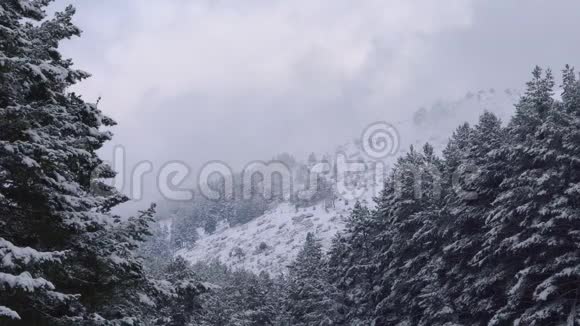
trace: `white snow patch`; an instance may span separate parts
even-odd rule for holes
[[[176,253],[190,262],[208,261],[216,259],[233,268],[241,268],[257,272],[265,271],[274,274],[283,273],[288,265],[292,262],[306,239],[306,235],[310,232],[314,233],[321,241],[324,248],[329,249],[332,239],[344,226],[344,222],[349,210],[353,204],[345,205],[345,201],[336,201],[337,208],[326,211],[322,204],[311,207],[296,209],[292,204],[284,203],[273,210],[245,224],[219,230],[211,235],[202,235],[192,249],[183,249]]]

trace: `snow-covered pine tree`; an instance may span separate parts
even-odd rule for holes
[[[445,241],[443,251],[441,281],[444,285],[440,292],[451,305],[454,321],[462,325],[484,325],[493,311],[497,308],[498,294],[494,291],[496,278],[487,270],[478,265],[475,256],[480,250],[486,235],[485,219],[493,201],[497,196],[499,186],[503,179],[505,160],[496,153],[506,138],[500,120],[490,112],[485,112],[480,118],[478,123],[473,129],[462,126],[455,132],[444,153],[446,169],[445,180],[451,181],[450,190],[445,199],[445,210],[449,220],[444,232]]]
[[[377,237],[378,225],[369,209],[357,201],[347,221],[345,230],[334,239],[329,255],[329,271],[332,282],[339,291],[341,299],[341,324],[361,325],[371,322],[374,310],[371,298],[374,283],[376,262],[374,255],[376,251],[374,247]]]
[[[171,229],[172,228],[170,241],[169,245],[171,249],[177,250],[185,248],[190,248],[194,246],[195,242],[199,239],[199,235],[196,229],[201,226],[207,226],[211,223],[215,226],[217,222],[206,217],[205,212],[205,206],[200,205],[196,211],[197,215],[201,212],[205,215],[201,217],[199,215],[194,216],[190,215],[182,215],[173,217]],[[198,218],[204,218],[203,222],[197,219]]]
[[[144,259],[144,266],[146,269],[148,274],[154,277],[162,277],[164,269],[171,263],[173,256],[173,252],[170,240],[171,234],[168,227],[157,222],[152,224],[150,228],[151,236],[148,236],[146,240],[139,248],[138,252]]]
[[[285,325],[286,319],[283,312],[284,282],[281,278],[274,279],[264,272],[257,275],[249,271],[241,270],[232,271],[228,267],[217,261],[209,263],[204,262],[195,264],[194,269],[205,282],[212,285],[200,299],[203,309],[203,314],[199,321],[201,325],[261,326],[266,325]]]
[[[42,277],[33,277],[33,275],[42,275],[42,266],[49,263],[56,264],[61,262],[64,252],[39,252],[29,247],[18,247],[4,239],[0,237],[0,256],[2,260],[0,264],[0,304],[0,325],[9,324],[5,319],[18,320],[22,319],[21,315],[26,313],[26,309],[20,309],[22,305],[39,306],[49,301],[53,306],[64,305],[70,300],[74,300],[76,298],[55,291],[54,284]]]
[[[249,272],[241,271],[233,273],[232,285],[236,286],[235,290],[236,298],[235,311],[232,315],[229,324],[233,326],[248,326],[273,325],[276,320],[276,316],[280,311],[275,309],[279,300],[279,294],[275,293],[274,284],[267,273],[261,273],[259,276]]]
[[[63,315],[57,311],[74,299],[58,290],[38,263],[60,263],[66,252],[65,246],[51,245],[61,234],[58,229],[65,225],[58,226],[55,234],[47,234],[43,236],[37,233],[52,223],[51,219],[46,217],[51,194],[50,187],[66,181],[64,176],[60,181],[57,172],[49,181],[44,171],[56,172],[58,161],[46,168],[41,165],[50,159],[48,151],[52,149],[44,145],[54,137],[46,127],[56,118],[51,111],[56,115],[65,111],[57,105],[62,102],[76,106],[77,101],[62,94],[62,90],[72,81],[85,77],[85,73],[69,70],[70,63],[62,60],[53,47],[56,35],[51,38],[41,40],[42,35],[58,31],[61,37],[69,37],[79,32],[68,24],[66,14],[38,26],[22,23],[23,18],[39,20],[44,17],[43,8],[49,1],[3,1],[0,5],[0,19],[2,26],[0,34],[0,119],[0,238],[2,257],[0,268],[0,320],[4,317],[21,320],[23,324],[42,323],[43,314],[57,318]],[[32,156],[44,156],[44,162],[37,160]]]
[[[229,298],[230,295],[234,295],[235,289],[230,287],[231,271],[228,267],[217,260],[207,262],[199,262],[193,265],[193,269],[203,282],[214,285],[205,293],[200,298],[204,313],[199,324],[204,326],[221,325],[228,325],[230,319],[236,308],[236,305]]]
[[[468,123],[465,123],[461,125],[454,131],[452,136],[449,140],[446,147],[443,151],[443,156],[445,160],[445,168],[446,182],[448,176],[452,175],[462,164],[464,162],[466,153],[470,146],[471,137],[472,129]]]
[[[156,325],[177,326],[186,326],[192,323],[200,320],[201,306],[201,302],[200,295],[207,291],[207,287],[201,284],[198,280],[199,278],[187,261],[178,255],[167,267],[164,274],[164,279],[153,282],[152,305],[155,308],[154,318],[150,318],[152,323]]]
[[[576,76],[574,68],[567,65],[563,71],[562,100],[563,107],[566,113],[566,127],[563,133],[562,145],[568,156],[566,160],[569,180],[564,191],[568,207],[566,213],[561,215],[567,215],[571,221],[575,222],[575,226],[579,223],[577,219],[580,211],[580,180],[580,81]],[[570,305],[570,310],[567,321],[569,326],[573,325],[578,322],[578,315],[576,311],[577,301],[577,297],[575,297]],[[569,276],[564,273],[560,273],[560,278]],[[578,231],[572,230],[570,234],[574,234]],[[578,287],[578,281],[576,281],[576,287]],[[578,289],[574,292],[578,293]]]
[[[502,182],[500,194],[494,203],[494,208],[488,219],[490,230],[484,249],[483,261],[497,269],[492,275],[502,275],[507,286],[506,291],[507,298],[505,304],[492,318],[490,325],[506,325],[515,323],[521,325],[574,325],[577,321],[577,314],[575,309],[580,278],[580,256],[578,247],[580,230],[578,219],[577,198],[569,186],[578,182],[572,178],[577,174],[573,167],[577,159],[563,144],[569,132],[573,132],[574,127],[566,127],[569,120],[565,108],[575,106],[569,102],[563,105],[553,98],[554,80],[549,69],[544,76],[540,68],[535,68],[526,93],[516,107],[516,114],[508,126],[510,141],[502,148],[509,163],[508,177]]]
[[[299,326],[312,326],[333,325],[338,314],[337,309],[336,291],[328,280],[328,273],[321,246],[319,242],[312,233],[308,233],[303,249],[298,254],[296,260],[290,267],[288,286],[287,302],[285,304],[289,319],[289,324]]]
[[[139,218],[124,220],[110,214],[110,209],[126,199],[104,182],[115,176],[114,172],[99,159],[96,152],[112,135],[101,127],[114,125],[113,121],[102,114],[95,105],[87,103],[79,96],[67,91],[70,86],[87,77],[87,73],[73,69],[71,60],[62,58],[58,50],[59,41],[81,34],[71,21],[75,9],[71,7],[46,20],[44,10],[51,0],[4,0],[0,4],[0,250],[3,255],[0,265],[0,319],[4,325],[62,325],[105,324],[107,319],[119,323],[135,319],[135,300],[125,298],[136,295],[131,284],[141,283],[144,279],[140,262],[131,252],[147,231],[147,224],[152,211],[143,212]]]
[[[539,67],[535,70],[527,92],[516,107],[517,113],[507,128],[503,128],[499,119],[489,112],[484,113],[474,128],[464,125],[457,130],[444,153],[445,161],[441,163],[427,146],[422,154],[413,150],[398,162],[381,195],[377,199],[376,222],[380,231],[374,238],[378,251],[373,254],[380,278],[374,285],[371,299],[377,302],[374,325],[486,325],[578,325],[577,301],[580,281],[578,225],[580,179],[580,85],[571,67],[564,69],[562,102],[554,100],[552,90],[554,83],[550,72],[543,76]],[[349,255],[356,251],[351,227],[334,240],[330,262],[333,282],[341,287],[338,275],[344,275],[349,268]],[[442,168],[445,180],[442,189],[435,189],[437,176],[428,172],[440,169],[425,169],[431,164]],[[462,189],[454,188],[453,173],[460,177]],[[346,286],[341,289],[345,298],[350,289]]]
[[[566,65],[562,73],[562,101],[565,109],[567,113],[571,114],[572,118],[578,116],[580,108],[578,105],[580,105],[580,82],[577,78],[574,68]]]
[[[375,325],[395,325],[399,324],[420,325],[425,308],[433,298],[432,279],[438,263],[441,241],[438,224],[440,220],[442,201],[441,177],[439,173],[442,168],[440,159],[434,155],[432,146],[426,144],[422,152],[418,152],[412,148],[406,156],[399,159],[393,171],[391,194],[385,193],[384,202],[378,202],[378,213],[383,226],[379,235],[382,245],[377,255],[380,260],[378,273],[381,277],[376,285],[376,297],[377,303]]]

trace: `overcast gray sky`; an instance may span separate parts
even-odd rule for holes
[[[208,160],[221,160],[235,164],[269,157],[280,151],[299,153],[327,150],[356,136],[364,125],[375,120],[397,121],[406,118],[419,107],[441,99],[452,99],[483,88],[521,88],[534,65],[549,66],[559,71],[564,64],[580,64],[580,43],[578,37],[580,0],[382,0],[351,1],[343,0],[106,0],[56,0],[55,9],[71,3],[77,7],[76,22],[84,32],[82,38],[69,41],[63,46],[65,54],[73,58],[79,68],[91,72],[93,77],[77,87],[89,102],[101,96],[100,108],[119,122],[114,143],[124,145],[131,160],[149,159],[154,161],[181,160],[196,166]],[[102,155],[110,156],[107,148]]]

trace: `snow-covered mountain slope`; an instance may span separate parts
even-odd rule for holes
[[[182,256],[192,263],[217,259],[233,268],[242,268],[257,272],[266,271],[274,274],[283,273],[301,248],[308,232],[313,232],[321,241],[324,249],[328,249],[334,236],[344,228],[346,218],[355,201],[342,198],[335,202],[335,207],[326,209],[324,204],[297,209],[291,204],[283,203],[259,217],[245,224],[232,227],[221,226],[214,234],[206,235],[200,230],[200,238],[192,248],[179,250],[176,254]],[[425,142],[429,142],[437,152],[441,152],[445,146],[454,129],[463,122],[476,123],[479,115],[485,110],[493,112],[506,122],[513,113],[513,105],[520,95],[514,90],[498,91],[488,90],[470,94],[461,99],[450,102],[440,102],[428,109],[420,109],[405,120],[392,123],[398,131],[400,141],[398,154],[387,157],[383,162],[392,167],[398,157],[407,151],[410,145],[421,147]],[[360,200],[369,205],[373,205],[372,198],[380,189],[371,170],[357,181],[358,187],[366,187],[366,191]],[[360,139],[338,147],[334,152],[345,154],[350,161],[369,161],[362,149]],[[331,158],[334,154],[326,155]]]
[[[260,217],[246,224],[228,228],[222,228],[211,235],[203,235],[196,243],[193,249],[179,251],[177,254],[182,256],[191,262],[206,260],[217,259],[234,268],[241,268],[257,272],[264,271],[274,274],[282,273],[293,260],[298,251],[302,246],[308,232],[316,234],[321,240],[324,247],[329,248],[332,237],[344,226],[345,218],[352,203],[346,203],[341,199],[337,204],[335,209],[325,210],[322,205],[305,208],[297,209],[292,205],[284,203]]]

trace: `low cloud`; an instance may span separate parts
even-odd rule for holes
[[[150,160],[155,163],[177,160],[189,162],[194,168],[207,161],[217,159],[240,165],[255,159],[263,159],[283,150],[303,154],[312,151],[329,150],[359,134],[365,124],[377,120],[398,121],[409,117],[416,108],[439,99],[453,98],[480,87],[521,87],[533,64],[555,65],[557,69],[573,56],[580,57],[580,46],[566,39],[565,31],[580,27],[576,19],[557,20],[557,26],[541,26],[535,21],[543,16],[556,14],[558,10],[545,1],[417,0],[371,0],[367,1],[321,0],[272,1],[182,0],[73,1],[57,0],[55,9],[70,2],[78,8],[77,23],[85,32],[82,38],[65,43],[64,52],[73,58],[79,67],[92,73],[93,77],[76,88],[91,102],[102,96],[100,108],[120,122],[114,144],[125,146],[129,161]],[[580,10],[578,1],[564,0],[565,16]],[[567,44],[569,51],[550,52],[541,42],[553,45]],[[102,154],[108,159],[112,151],[109,146]]]

